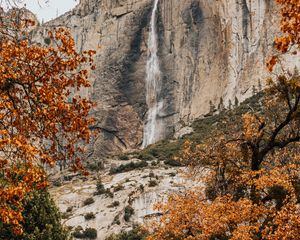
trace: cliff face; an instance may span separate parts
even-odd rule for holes
[[[212,104],[216,106],[221,102],[226,106],[238,99],[240,101],[251,95],[255,89],[259,88],[268,74],[265,68],[265,62],[272,47],[274,37],[278,32],[274,2],[269,0],[160,0],[157,15],[160,66],[162,73],[162,89],[160,97],[165,103],[159,117],[164,119],[166,128],[164,133],[166,137],[171,136],[183,125],[208,112]],[[97,156],[118,150],[134,149],[141,145],[143,136],[143,123],[146,118],[147,108],[145,86],[145,67],[147,59],[147,42],[149,31],[149,24],[153,0],[81,0],[80,4],[71,11],[39,28],[36,36],[42,37],[45,30],[57,26],[67,26],[73,33],[78,49],[97,49],[95,60],[97,68],[91,75],[92,87],[89,92],[83,94],[94,100],[98,105],[92,114],[96,117],[97,121],[96,127],[102,130],[90,151],[90,156]],[[291,67],[296,64],[290,62]]]

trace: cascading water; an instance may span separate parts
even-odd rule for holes
[[[162,138],[162,125],[159,119],[159,114],[162,109],[163,105],[163,101],[159,101],[159,96],[161,92],[161,73],[159,64],[158,51],[158,42],[156,22],[156,14],[159,0],[154,0],[154,4],[151,17],[150,27],[150,31],[148,39],[148,48],[149,53],[146,68],[146,100],[148,107],[148,114],[144,129],[144,133],[143,142],[142,146],[143,148],[151,144],[156,142]]]

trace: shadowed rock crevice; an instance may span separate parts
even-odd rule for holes
[[[132,105],[139,115],[142,120],[147,110],[145,95],[145,86],[144,82],[145,74],[145,69],[147,53],[147,49],[142,49],[146,43],[144,34],[147,27],[148,27],[151,10],[152,5],[149,5],[144,9],[131,20],[136,24],[133,24],[134,27],[133,36],[130,43],[130,48],[126,55],[122,61],[121,66],[121,75],[120,80],[118,84],[119,90],[123,97],[125,101]]]

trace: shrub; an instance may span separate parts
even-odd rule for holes
[[[132,162],[125,164],[121,164],[120,166],[111,168],[110,170],[110,174],[115,174],[125,172],[131,171],[131,170],[143,168],[148,166],[148,163],[144,161],[141,161],[137,162]]]
[[[171,159],[168,159],[163,162],[167,165],[168,165],[176,167],[179,167],[183,165],[179,162],[175,160]]]
[[[97,237],[97,230],[93,228],[89,228],[85,229],[83,233],[85,237],[85,238],[92,239],[96,239]]]
[[[84,199],[83,206],[86,206],[94,203],[95,202],[93,198],[91,196],[89,199],[88,197],[85,201]]]
[[[149,174],[150,179],[151,178],[154,178],[155,176],[155,174],[151,171]]]
[[[69,206],[66,211],[67,212],[72,212],[73,208],[73,206]]]
[[[104,185],[105,184],[103,184],[101,179],[98,179],[96,185],[96,191],[97,195],[100,195],[105,193],[106,191]]]
[[[113,234],[106,238],[105,240],[143,240],[147,238],[148,233],[143,230],[142,230],[138,227],[136,227],[132,230],[128,232],[122,231],[121,233],[117,234]]]
[[[81,239],[84,238],[84,235],[82,231],[83,230],[81,226],[77,226],[72,234],[73,237]]]
[[[76,228],[72,235],[73,235],[73,237],[81,239],[96,239],[97,237],[97,230],[93,228],[88,228],[83,231],[82,226],[81,228],[80,226]]]
[[[129,205],[125,207],[124,212],[124,219],[127,223],[129,221],[131,217],[134,213],[134,209],[130,206]]]
[[[152,161],[151,164],[152,166],[156,166],[160,163],[157,161]]]
[[[111,208],[116,207],[120,205],[120,202],[118,201],[114,201],[114,202],[106,207]]]
[[[11,226],[4,225],[1,221],[0,224],[0,239],[23,240],[37,240],[48,239],[65,240],[69,240],[69,233],[67,229],[61,224],[61,215],[53,200],[47,190],[37,190],[39,191],[34,191],[28,194],[24,200],[24,209],[22,213],[24,220],[22,223],[23,230],[23,234],[17,237],[12,230]]]
[[[213,201],[217,198],[217,191],[214,185],[210,183],[208,183],[205,189],[205,196],[206,196],[208,200]]]
[[[149,187],[154,187],[158,185],[157,181],[153,180],[150,180],[149,183]]]
[[[106,189],[106,195],[111,198],[115,197],[114,196],[114,193],[109,190],[111,189]]]
[[[119,184],[115,186],[114,186],[113,190],[114,188],[114,192],[116,192],[120,191],[124,189],[124,186],[120,184]]]
[[[84,215],[85,220],[89,220],[94,219],[96,218],[95,214],[92,212],[88,213]]]
[[[64,212],[66,213],[62,213],[61,216],[62,219],[68,219],[72,214],[69,212]]]
[[[115,224],[120,225],[121,223],[119,219],[119,215],[115,216],[112,224]]]
[[[158,159],[158,161],[163,161],[168,159],[172,159],[175,156],[179,155],[179,151],[180,151],[183,140],[173,141],[175,142],[170,142],[166,140],[159,142],[150,146],[136,154],[136,157],[145,160],[151,160]]]
[[[94,195],[99,195],[106,194],[106,196],[113,198],[113,193],[109,190],[111,189],[105,189],[104,185],[101,180],[102,179],[98,179],[96,185],[96,193],[95,191]]]
[[[104,169],[104,163],[100,161],[101,162],[91,162],[93,163],[88,162],[86,166],[87,169],[91,171],[97,172]]]
[[[153,156],[150,154],[146,152],[143,152],[139,153],[138,157],[140,160],[149,161],[154,160],[154,156]]]
[[[123,161],[129,160],[129,156],[125,154],[121,155],[119,157],[120,160],[125,160]]]
[[[58,179],[53,182],[53,186],[58,187],[62,186],[62,183],[60,179]]]
[[[50,45],[51,41],[52,40],[48,37],[46,37],[45,39],[44,37],[44,42],[46,45]]]

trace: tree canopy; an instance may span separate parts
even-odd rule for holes
[[[22,234],[22,228],[20,224],[23,220],[22,212],[23,208],[22,204],[25,194],[35,189],[41,189],[48,185],[45,173],[41,166],[45,165],[54,166],[57,161],[67,161],[73,170],[85,171],[80,162],[84,143],[88,143],[91,135],[89,127],[94,120],[88,116],[93,103],[87,99],[71,93],[72,89],[86,88],[90,86],[88,78],[89,68],[93,68],[92,63],[93,50],[80,53],[76,51],[74,40],[68,31],[62,28],[58,28],[48,32],[49,45],[45,46],[32,41],[29,35],[30,27],[35,23],[30,19],[25,19],[20,10],[16,9],[8,17],[5,13],[1,16],[0,37],[0,219],[2,223],[12,225],[15,233]]]

